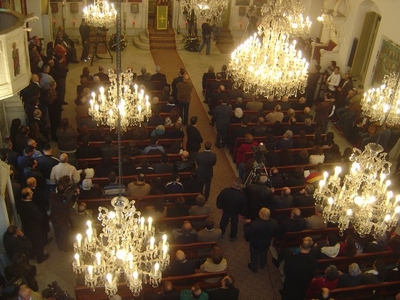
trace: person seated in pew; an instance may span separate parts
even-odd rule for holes
[[[167,194],[167,189],[166,191],[165,185],[162,178],[161,177],[157,177],[154,182],[150,190],[149,196],[150,195],[162,195]]]
[[[327,223],[325,219],[322,214],[323,210],[323,206],[321,205],[316,205],[315,208],[315,214],[305,219],[306,221],[306,228],[309,229],[322,229],[327,228]],[[305,186],[308,191],[310,191],[310,188],[307,188],[309,186]]]
[[[223,254],[220,248],[216,246],[214,246],[211,251],[210,256],[200,267],[200,272],[207,273],[212,273],[225,271],[227,268],[227,261],[223,256]],[[222,279],[220,278],[222,277],[215,277],[217,278],[204,279],[204,282],[211,283],[215,283]]]
[[[82,145],[79,145],[75,153],[76,160],[77,159],[93,158],[102,157],[102,152],[101,154],[100,148],[90,146],[90,139],[89,135],[84,135],[82,139]]]
[[[239,289],[237,289],[234,285],[234,280],[232,276],[226,275],[221,281],[221,287],[217,289],[215,289],[209,292],[209,299],[212,300],[218,300],[222,299],[227,300],[238,300],[239,296]]]
[[[291,108],[295,110],[303,110],[305,108],[306,104],[306,99],[305,97],[301,97],[296,101],[291,103]]]
[[[270,170],[270,178],[269,176],[270,183],[273,188],[280,188],[284,186],[284,181],[285,181],[283,176],[276,167],[272,167]]]
[[[300,130],[298,133],[299,135],[300,136],[295,139],[294,138],[293,147],[294,148],[298,148],[296,149],[302,148],[306,148],[310,147],[310,144],[306,136],[306,134],[304,130]],[[308,159],[306,163],[307,165],[308,163]]]
[[[399,281],[400,279],[400,259],[399,259],[396,264],[396,265],[393,269],[389,270],[388,269],[387,275],[385,281]]]
[[[181,111],[178,107],[174,107],[170,112],[169,116],[165,118],[164,122],[164,126],[167,127],[172,126],[177,122],[182,124],[182,118],[180,117],[181,113]]]
[[[315,132],[315,128],[313,124],[312,125],[312,120],[310,118],[306,118],[304,121],[304,123],[305,123],[303,128],[307,135],[308,134],[314,134]]]
[[[325,155],[323,151],[321,146],[317,145],[315,146],[314,146],[311,154],[309,158],[309,163],[312,164],[324,163],[325,157]]]
[[[102,191],[98,188],[95,185],[94,187],[91,179],[84,179],[82,182],[82,188],[80,191],[79,198],[80,200],[89,199],[97,199],[102,198]]]
[[[361,275],[361,284],[375,284],[380,283],[385,281],[387,274],[387,272],[385,264],[383,261],[378,259],[374,261],[372,269],[364,271]]]
[[[359,265],[357,263],[353,263],[349,265],[348,269],[348,273],[343,273],[339,270],[339,278],[337,288],[352,287],[360,285],[361,281],[361,273]]]
[[[319,183],[319,181],[323,179],[323,165],[322,163],[318,163],[315,170],[310,170],[308,173],[310,174],[305,177],[307,185],[308,184],[312,184],[316,187]]]
[[[229,146],[233,147],[235,144],[236,139],[239,137],[244,137],[251,132],[251,128],[250,128],[247,126],[249,118],[247,116],[243,116],[243,118],[241,118],[241,126],[237,126],[231,129],[230,137],[228,143]]]
[[[287,148],[282,148],[279,153],[279,156],[280,166],[289,166],[293,164],[293,155],[291,151]]]
[[[164,281],[162,289],[162,291],[158,293],[151,298],[153,300],[180,300],[180,291],[179,291],[175,289],[172,282],[170,281]]]
[[[132,158],[128,155],[127,154],[123,154],[122,159],[122,174],[125,176],[133,175],[137,174]]]
[[[284,115],[281,111],[281,105],[276,105],[273,112],[268,113],[266,116],[266,122],[270,123],[274,123],[277,121],[282,122]]]
[[[160,102],[169,102],[170,97],[174,98],[171,95],[171,88],[169,84],[165,84],[160,90],[162,90],[162,94],[158,96]],[[170,111],[170,109],[167,109],[172,107],[170,106],[165,107],[167,108],[166,111],[163,110],[163,108],[167,105],[163,105],[161,108],[161,112],[171,112]],[[176,102],[172,101],[173,104],[176,104],[174,103]]]
[[[190,300],[195,299],[204,300],[208,300],[209,298],[208,294],[201,290],[202,289],[198,286],[196,285],[192,287],[191,290],[182,290],[180,293],[180,300]]]
[[[362,249],[360,244],[358,243],[356,239],[353,235],[349,234],[350,235],[347,235],[344,242],[340,242],[340,245],[339,256],[352,257],[358,254],[362,253]],[[361,251],[359,252],[358,250],[360,249]]]
[[[193,243],[196,241],[197,237],[197,232],[196,230],[192,228],[192,224],[188,221],[184,221],[182,227],[180,228],[175,228],[171,231],[174,237],[173,243],[178,244],[186,244]]]
[[[232,108],[233,111],[234,109],[235,115],[236,117],[236,109],[240,108],[242,113],[242,115],[243,117],[243,110],[246,110],[246,103],[243,102],[243,98],[239,97],[237,97],[235,103],[231,104]],[[239,120],[240,121],[236,122],[234,123],[238,123],[241,121]],[[240,119],[241,117],[237,117]],[[233,123],[232,121],[231,123]]]
[[[256,126],[252,128],[251,132],[253,136],[266,136],[268,132],[268,128],[264,125],[265,121],[266,120],[262,117],[258,117],[257,122],[257,126]]]
[[[162,153],[160,157],[160,163],[152,164],[152,167],[157,175],[158,174],[172,173],[174,168],[173,164],[169,162],[169,159],[167,154],[166,153]]]
[[[190,155],[188,151],[182,151],[181,156],[181,160],[176,162],[175,163],[174,170],[177,172],[190,172],[191,170],[196,168],[196,166],[195,162],[188,160],[190,159]]]
[[[374,253],[383,251],[387,249],[387,235],[385,234],[380,234],[382,235],[377,235],[375,239],[364,246],[363,251],[363,253]]]
[[[117,170],[117,169],[115,165],[112,161],[111,157],[107,156],[102,158],[99,164],[95,169],[95,173],[97,177],[107,177],[112,172],[116,172]]]
[[[301,186],[305,185],[304,169],[300,167],[296,167],[294,171],[292,173],[288,174],[287,178],[285,181],[285,185],[289,186],[287,187],[297,186]]]
[[[167,183],[165,187],[166,187],[167,193],[170,194],[183,193],[184,191],[184,189],[182,184],[180,181],[179,173],[175,172],[171,174],[171,181]]]
[[[148,120],[147,126],[153,126],[164,125],[165,119],[165,117],[161,116],[160,115],[160,110],[158,109],[154,110],[152,110],[152,115]],[[175,106],[174,108],[176,108]]]
[[[208,217],[204,222],[205,228],[197,232],[197,241],[200,242],[212,242],[217,241],[222,237],[222,233],[221,229],[217,228],[214,228],[214,223],[212,218]],[[196,225],[195,222],[194,225]]]
[[[339,278],[339,272],[336,266],[332,265],[330,265],[325,271],[325,276],[323,277],[314,277],[311,281],[307,289],[306,294],[306,298],[309,299],[317,296],[319,292],[322,288],[327,288],[330,290],[332,290],[336,288],[338,284]]]
[[[151,188],[149,184],[145,182],[145,174],[141,173],[138,176],[136,181],[132,182],[130,182],[127,186],[126,196],[129,197],[138,197],[139,199],[143,197],[148,196]]]
[[[87,221],[93,219],[93,212],[91,209],[87,209],[87,206],[85,202],[80,202],[77,210],[73,210],[70,214],[69,216],[71,233],[75,235],[86,230],[87,226]]]
[[[182,129],[182,124],[178,122],[177,122],[172,125],[172,130],[167,131],[165,134],[164,138],[175,139],[185,138],[184,137],[184,133]]]
[[[334,299],[330,297],[330,290],[327,288],[321,288],[320,292],[318,294],[318,298],[312,300],[334,300]]]
[[[314,116],[310,114],[310,107],[305,107],[303,111],[303,114],[301,114],[297,116],[298,122],[305,122],[305,119],[308,118],[312,121],[314,117]]]
[[[278,149],[289,148],[287,149],[293,148],[293,141],[292,136],[293,138],[293,132],[290,130],[286,130],[284,134],[283,133],[283,138],[277,141],[276,148],[277,149]]]
[[[272,150],[276,149],[276,142],[274,137],[275,136],[270,133],[267,133],[266,136],[266,140],[264,144],[264,146],[265,146],[267,150]],[[278,163],[277,165],[279,165]],[[307,157],[308,159],[308,156]]]
[[[196,198],[196,206],[192,206],[189,210],[189,215],[209,215],[210,211],[210,207],[209,205],[205,205],[206,201],[205,197],[202,195],[198,195]]]
[[[237,124],[241,123],[241,121],[243,117],[243,112],[242,108],[238,107],[237,106],[234,110],[234,114],[230,117],[230,123],[233,124]]]
[[[338,145],[336,144],[332,144],[332,145],[325,153],[325,158],[324,162],[329,163],[335,162],[336,163],[341,163],[341,160],[342,156]]]
[[[154,219],[165,218],[167,214],[167,210],[165,206],[165,202],[163,198],[158,198],[154,200],[153,205],[146,206],[144,214],[146,216],[152,217]]]
[[[120,194],[120,190],[121,192],[121,194],[125,196],[126,192],[125,191],[125,187],[123,184],[119,185],[118,180],[118,178],[115,172],[111,172],[108,177],[109,183],[108,185],[104,186],[103,191],[103,196],[109,198],[110,198],[121,195]]]
[[[315,189],[315,187],[313,185],[309,184],[307,184],[304,189],[303,189],[294,196],[293,202],[293,206],[296,207],[300,207],[313,206],[315,203],[313,196]]]
[[[289,110],[288,108],[286,115],[283,117],[282,122],[283,123],[289,123],[289,120],[294,117],[295,117],[295,110],[291,108]]]
[[[112,139],[111,135],[106,135],[106,136],[104,139],[104,144],[100,149],[103,157],[109,156],[110,157],[118,156],[118,148],[117,146],[112,144]]]
[[[334,258],[338,256],[340,249],[340,244],[338,240],[338,236],[333,233],[329,233],[325,241],[315,243],[314,247],[311,251],[313,255],[317,258]]]
[[[246,110],[255,110],[257,111],[263,108],[263,104],[260,100],[258,96],[253,96],[253,97],[252,101],[247,102],[246,105]]]
[[[270,209],[275,210],[273,209],[278,209],[289,208],[292,206],[293,202],[293,196],[291,196],[291,191],[289,187],[283,187],[281,191],[281,195],[274,195],[272,200]]]
[[[290,216],[281,222],[278,229],[279,235],[283,237],[284,233],[289,232],[296,232],[301,231],[305,229],[306,223],[305,219],[301,217],[301,213],[300,209],[296,208],[293,208],[290,213]]]
[[[175,102],[175,98],[174,100],[173,96],[169,96],[167,100],[169,102],[161,107],[161,112],[164,113],[170,113],[173,108],[177,107],[176,103]]]
[[[175,200],[175,206],[172,206],[168,208],[167,213],[167,217],[174,217],[187,216],[189,215],[189,211],[187,206],[185,204],[185,198],[183,197],[177,197]]]
[[[196,262],[193,260],[187,260],[185,254],[182,250],[177,250],[175,254],[175,259],[171,259],[171,263],[163,273],[163,277],[176,276],[181,276],[195,274]]]
[[[203,193],[204,181],[202,178],[199,178],[197,169],[192,169],[191,172],[190,179],[183,182],[183,188],[186,194],[187,193],[198,193],[202,194]]]
[[[150,139],[150,145],[144,148],[144,149],[142,152],[143,155],[149,154],[147,155],[156,154],[160,154],[165,153],[165,150],[163,146],[158,145],[158,137],[156,136],[151,136]]]
[[[281,98],[281,103],[280,103],[282,111],[283,110],[289,110],[292,106],[292,102],[289,102],[289,97],[286,95]]]
[[[143,158],[140,166],[136,167],[135,172],[137,174],[155,174],[155,172],[154,168],[150,166],[147,158]]]

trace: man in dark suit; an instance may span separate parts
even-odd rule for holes
[[[100,149],[101,148],[90,146],[90,140],[88,135],[87,135],[83,137],[82,141],[82,145],[80,145],[77,149],[75,153],[75,156],[77,159],[92,158],[102,157],[102,153]]]
[[[155,69],[156,73],[152,75],[151,76],[151,82],[152,80],[155,84],[155,89],[157,90],[161,90],[163,89],[165,85],[167,85],[166,75],[161,73],[161,67],[157,65]]]
[[[171,84],[172,90],[171,96],[173,96],[175,101],[177,101],[177,93],[178,95],[177,85],[178,83],[183,81],[183,77],[185,73],[185,69],[181,68],[179,70],[178,77],[174,78]]]
[[[298,195],[295,195],[295,196],[293,200],[293,206],[296,207],[300,207],[313,206],[315,203],[315,199],[314,201],[313,194],[315,189],[313,185],[309,184],[310,185],[306,185],[304,189],[300,191]]]
[[[31,241],[33,246],[32,253],[36,258],[39,264],[48,259],[50,254],[44,254],[44,247],[46,243],[47,239],[46,234],[43,230],[43,220],[45,217],[39,209],[32,200],[33,196],[33,191],[29,188],[24,188],[21,193],[22,194],[22,198],[17,206],[18,213],[20,216],[22,224],[25,234]]]
[[[190,118],[190,123],[186,128],[187,137],[186,148],[190,155],[190,160],[195,161],[196,161],[198,153],[199,149],[200,150],[203,139],[200,132],[196,127],[197,121],[198,120],[197,116],[194,116]]]
[[[338,108],[342,107],[345,105],[345,101],[347,97],[349,90],[353,89],[353,83],[351,74],[347,73],[344,76],[344,78],[341,82],[337,88],[338,94],[338,98],[336,102],[335,101],[335,106]]]
[[[195,273],[196,263],[194,260],[186,260],[185,253],[181,250],[177,250],[175,256],[175,260],[172,260],[169,269],[168,269],[164,272],[164,276],[180,276],[193,274]]]
[[[207,91],[207,81],[210,79],[215,79],[216,77],[213,66],[209,66],[208,68],[208,72],[203,74],[202,79],[202,85],[203,93],[206,97]],[[204,99],[206,100],[203,102],[207,103],[208,101],[208,99]]]
[[[203,193],[204,181],[204,180],[198,177],[198,170],[196,169],[192,169],[191,172],[191,178],[188,180],[186,180],[183,182],[183,186],[185,193]]]
[[[214,113],[213,117],[211,120],[211,124],[213,127],[215,122],[216,126],[217,132],[216,144],[215,144],[217,148],[225,147],[227,143],[227,137],[228,131],[230,124],[230,119],[232,112],[231,107],[228,103],[228,99],[224,98],[226,99],[223,99],[222,104],[217,106]]]
[[[205,188],[204,195],[207,201],[208,199],[211,185],[211,181],[213,176],[213,167],[216,163],[217,162],[217,158],[216,154],[210,151],[212,143],[208,141],[204,143],[205,151],[201,153],[198,154],[197,159],[197,163],[199,175],[199,178],[204,180],[205,184]]]

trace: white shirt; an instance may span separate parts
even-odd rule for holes
[[[334,91],[335,91],[335,87],[339,86],[341,80],[341,76],[338,72],[338,74],[333,73],[327,78],[328,86],[329,90]]]
[[[68,163],[59,163],[59,164],[53,167],[51,171],[50,178],[51,182],[57,183],[61,177],[65,176],[69,176],[73,182],[74,183],[78,183],[80,180],[80,176],[76,168],[70,164]]]

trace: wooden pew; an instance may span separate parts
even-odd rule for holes
[[[183,276],[179,276],[163,277],[160,284],[158,288],[154,288],[149,285],[144,284],[142,292],[138,299],[142,299],[144,293],[150,293],[152,294],[162,290],[163,282],[168,281],[173,281],[174,287],[178,290],[182,290],[189,289],[195,284],[199,285],[203,290],[214,289],[220,287],[220,282],[214,283],[210,283],[204,282],[204,279],[218,278],[225,277],[227,274],[226,270],[221,272],[209,273],[199,273],[188,275]],[[95,291],[93,291],[89,288],[85,286],[75,286],[75,300],[109,300],[109,297],[106,295],[104,287],[96,287]],[[118,285],[118,293],[123,299],[127,298],[131,299],[133,297],[131,292],[126,284],[122,283]],[[190,284],[186,284],[189,280]]]
[[[162,146],[167,149],[169,149],[175,142],[179,142],[181,143],[183,142],[183,138],[179,138],[181,139],[159,139],[158,141],[158,145]],[[136,147],[140,148],[144,148],[150,145],[150,139],[145,139],[147,140],[135,140],[135,143]],[[90,142],[90,145],[94,147],[100,147],[104,145],[105,145],[104,141],[94,141]],[[131,141],[132,143],[132,140],[122,140],[121,142],[121,146],[124,147],[128,146]],[[113,145],[117,145],[118,141],[113,140],[112,143]],[[82,142],[79,142],[78,145],[82,145]]]
[[[334,289],[330,291],[330,296],[336,300],[350,300],[373,299],[395,299],[393,298],[379,298],[382,297],[386,297],[390,296],[394,297],[398,292],[399,294],[400,281],[394,281],[390,282],[385,282],[377,284],[363,285],[352,287],[340,288]]]
[[[341,271],[347,270],[349,265],[352,263],[357,263],[359,266],[372,267],[374,261],[378,259],[382,260],[386,264],[395,264],[398,259],[398,255],[392,251],[386,250],[381,252],[369,253],[363,253],[352,257],[338,256],[335,258],[326,258],[318,260],[318,267],[317,274],[323,274],[328,266],[333,264]]]
[[[159,163],[161,155],[159,154],[155,154],[153,155],[146,155],[132,156],[131,158],[133,162],[135,165],[139,165],[143,159],[147,159],[150,163]],[[79,165],[80,164],[84,162],[86,162],[87,163],[89,167],[94,167],[98,165],[99,165],[103,158],[99,157],[97,158],[93,158],[77,159]],[[182,158],[180,154],[167,154],[170,162],[173,162],[178,161]],[[118,163],[118,157],[111,157],[112,163]]]
[[[129,200],[135,200],[135,207],[138,209],[154,204],[154,201],[158,199],[163,198],[166,203],[174,203],[177,197],[184,197],[187,205],[195,204],[195,200],[199,193],[177,193],[179,194],[174,194],[152,195],[146,196],[140,199],[139,201],[137,197],[128,197]],[[78,203],[85,202],[88,208],[96,209],[100,206],[111,207],[110,198],[102,198],[98,199],[84,199],[78,200]]]
[[[239,123],[231,123],[228,131],[229,135],[231,133],[233,129],[240,127],[242,125]],[[256,123],[247,123],[247,127],[250,128],[258,126],[258,124]],[[272,123],[267,122],[263,124],[268,128],[272,128],[274,124]],[[304,126],[306,124],[303,122],[297,122],[296,125],[300,126]],[[312,121],[311,126],[313,126],[315,130],[316,129],[317,123],[313,122]],[[288,123],[281,123],[283,127],[284,128],[290,124]]]
[[[321,236],[320,240],[324,240],[328,234],[334,233],[334,234],[339,232],[339,228],[337,227],[331,227],[329,228],[320,229],[314,230],[306,230],[295,232],[286,232],[283,236],[282,238],[275,238],[274,241],[274,245],[277,249],[278,251],[281,249],[289,247],[296,247],[300,245],[302,241],[302,238],[309,236]]]
[[[289,207],[291,208],[278,209],[272,210],[271,213],[271,217],[277,220],[279,220],[286,217],[289,217],[290,215],[291,210],[296,207]],[[310,216],[314,215],[315,211],[315,206],[309,206],[305,207],[297,207],[300,209],[301,213],[301,217],[305,218]]]
[[[197,243],[183,244],[169,244],[169,252],[172,260],[177,250],[181,250],[185,253],[186,257],[187,258],[191,259],[198,258],[204,258],[209,256],[208,252],[210,252],[213,247],[217,246],[217,242],[195,242]]]
[[[172,173],[167,173],[165,174],[147,174],[145,175],[146,179],[146,182],[152,183],[157,177],[159,177],[163,179],[163,181],[169,181],[171,177]],[[106,186],[109,182],[108,177],[96,177],[92,179],[93,184],[97,184],[101,186]],[[126,176],[122,176],[122,182],[125,186],[129,183],[137,180],[137,175],[128,175]],[[182,182],[190,178],[191,174],[191,172],[180,172],[179,174],[181,182]]]

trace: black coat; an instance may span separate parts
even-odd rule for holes
[[[277,234],[278,230],[278,223],[273,219],[265,220],[258,218],[249,223],[245,223],[244,227],[244,231],[246,240],[250,242],[251,247],[261,250],[268,249],[271,244],[272,238]]]
[[[197,151],[201,148],[201,144],[203,141],[203,139],[200,132],[196,127],[189,124],[188,123],[186,130],[187,137],[186,150],[190,152]]]
[[[210,181],[213,176],[213,168],[215,165],[217,161],[217,157],[215,153],[205,151],[198,154],[197,158],[198,174],[199,178],[201,178],[206,181]]]
[[[216,204],[218,209],[222,209],[224,213],[231,215],[236,215],[240,214],[245,216],[247,213],[247,199],[246,195],[243,191],[230,187],[222,190],[219,194],[217,198],[217,202]]]
[[[270,188],[261,183],[256,183],[248,186],[244,191],[247,197],[248,201],[248,215],[252,220],[258,217],[259,210],[263,207],[269,207],[272,201],[273,197],[272,192]]]

